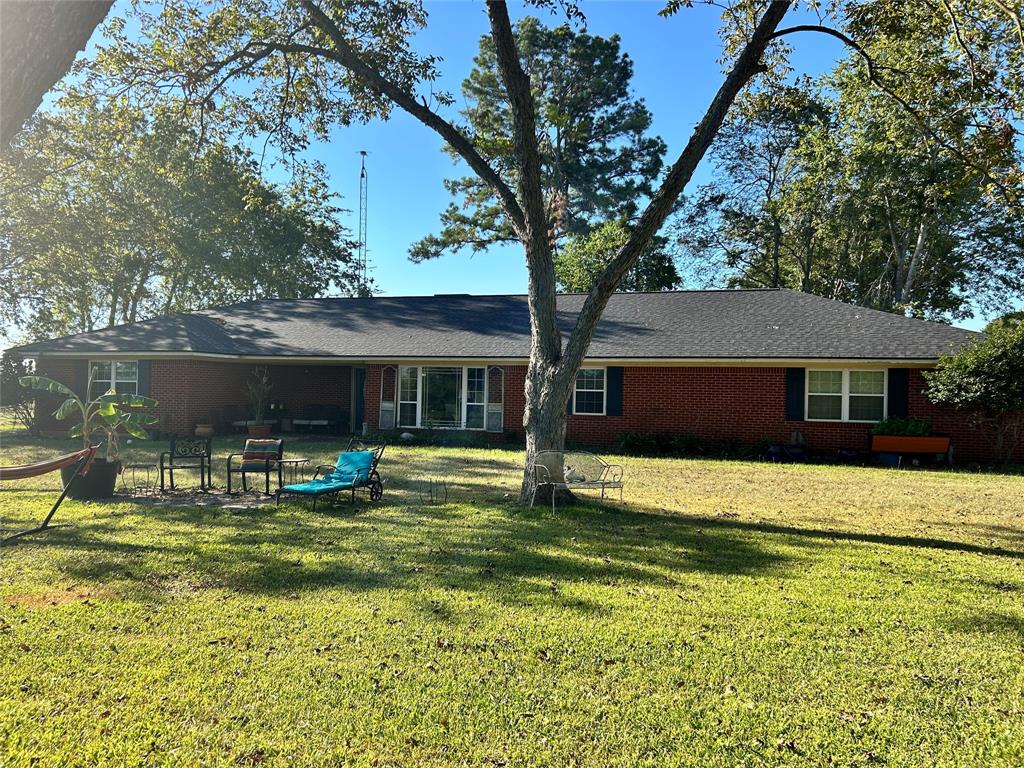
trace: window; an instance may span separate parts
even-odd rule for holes
[[[397,380],[398,376],[398,369],[393,366],[385,366],[381,371],[381,392],[379,425],[381,429],[388,430],[396,427],[395,417],[398,388]]]
[[[504,368],[493,366],[487,369],[487,405],[486,430],[492,432],[501,432],[503,428],[504,380]]]
[[[573,413],[580,415],[605,415],[605,386],[606,382],[605,369],[601,368],[586,368],[580,370],[577,374],[573,406]]]
[[[875,422],[883,420],[886,409],[886,370],[807,370],[807,383],[806,418],[812,420]]]
[[[460,426],[462,414],[462,379],[463,369],[456,367],[422,367],[420,376],[421,394],[420,426],[432,428],[456,428]]]
[[[487,368],[481,367],[432,366],[401,366],[399,376],[399,427],[484,429],[488,404]]]
[[[485,425],[485,419],[487,402],[486,397],[486,368],[466,368],[466,396],[465,429],[483,429]]]
[[[419,398],[418,390],[419,376],[419,369],[415,367],[401,367],[400,372],[399,401],[399,426],[406,427],[413,427],[418,426]]]
[[[101,396],[112,389],[119,394],[138,394],[138,361],[90,361],[90,368],[91,386],[90,397],[95,398]]]

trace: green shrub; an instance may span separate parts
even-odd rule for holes
[[[705,442],[696,435],[690,434],[654,433],[628,432],[621,435],[615,443],[616,452],[626,455],[676,457],[703,455],[706,450]]]
[[[1001,325],[988,331],[981,340],[952,355],[942,357],[933,371],[924,372],[928,385],[927,396],[933,403],[958,409],[968,414],[975,426],[988,432],[991,437],[997,460],[1005,464],[1011,460],[1024,432],[1024,323]]]
[[[933,434],[934,430],[930,419],[904,418],[884,418],[871,430],[874,435],[928,436]]]

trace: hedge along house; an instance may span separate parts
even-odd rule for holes
[[[978,338],[976,332],[867,309],[783,289],[615,294],[595,334],[568,409],[567,439],[576,444],[610,446],[627,433],[692,435],[705,441],[789,442],[797,431],[813,451],[829,452],[841,448],[866,448],[871,425],[886,416],[930,418],[936,430],[951,435],[958,458],[987,461],[992,451],[986,436],[972,429],[966,416],[930,405],[922,372],[942,355]],[[97,385],[156,397],[166,432],[189,434],[199,422],[224,426],[226,409],[245,404],[244,383],[256,366],[268,366],[274,386],[272,396],[294,415],[311,405],[336,405],[344,414],[342,431],[453,429],[521,439],[526,367],[530,344],[526,296],[430,296],[257,301],[151,320],[27,345],[16,351],[36,359],[39,371],[83,389],[90,367]],[[558,297],[559,318],[567,332],[585,296],[570,294]]]

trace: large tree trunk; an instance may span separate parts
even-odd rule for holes
[[[561,457],[564,452],[566,430],[568,393],[560,394],[564,389],[557,386],[557,368],[532,361],[527,370],[526,387],[526,407],[524,415],[524,425],[526,436],[526,451],[525,468],[519,499],[523,505],[533,500],[536,478],[532,469],[540,452],[553,452],[547,459],[540,457],[551,480],[555,482],[563,481],[564,466]],[[550,501],[551,487],[542,487],[537,494],[540,501]],[[560,500],[570,500],[573,494],[563,491],[558,494]]]
[[[4,0],[0,5],[0,91],[3,95],[3,109],[0,113],[0,152],[6,151],[14,136],[37,108],[46,92],[68,72],[78,52],[84,49],[93,31],[103,20],[112,5],[112,0]]]

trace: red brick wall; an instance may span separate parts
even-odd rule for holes
[[[195,360],[153,361],[151,380],[151,395],[161,403],[157,410],[167,417],[167,429],[177,434],[190,434],[199,422],[220,423],[226,406],[247,406],[246,383],[256,366],[250,364]],[[351,366],[299,365],[267,365],[272,383],[271,400],[282,401],[293,415],[298,415],[305,404],[331,404],[341,407],[347,421],[351,405]]]
[[[569,415],[567,426],[567,440],[581,444],[612,445],[621,434],[629,432],[665,433],[678,435],[693,434],[706,441],[736,439],[749,446],[763,440],[788,442],[794,431],[799,431],[814,450],[834,450],[841,447],[863,448],[867,446],[870,424],[811,422],[787,422],[784,417],[785,403],[785,368],[755,367],[625,367],[623,373],[623,416]]]
[[[151,364],[150,395],[159,402],[154,412],[161,420],[161,429],[180,435],[191,434],[198,422],[220,423],[226,406],[247,406],[245,385],[256,365],[212,360],[178,360],[153,360]],[[340,365],[270,365],[269,369],[272,385],[271,399],[282,401],[293,414],[298,414],[305,404],[332,404],[341,407],[347,421],[351,405],[351,367]],[[42,359],[39,364],[40,372],[65,383],[74,384],[75,362],[69,359]],[[50,432],[63,431],[62,426],[49,417],[42,428]],[[45,408],[45,413],[52,413],[55,405]]]
[[[579,444],[611,445],[625,432],[692,434],[706,441],[736,439],[750,446],[762,440],[788,441],[796,430],[802,433],[809,446],[816,451],[867,447],[870,425],[831,422],[785,421],[785,369],[780,367],[624,367],[622,416],[569,416],[568,439]],[[249,364],[200,360],[153,360],[150,394],[160,402],[156,412],[164,419],[166,430],[181,434],[191,433],[198,421],[219,422],[225,405],[246,405],[244,385],[254,366]],[[273,388],[272,399],[282,400],[294,414],[306,403],[336,404],[348,415],[351,404],[351,367],[345,366],[301,365],[270,365]],[[931,405],[924,394],[926,385],[919,369],[910,374],[909,415],[931,419],[937,431],[952,435],[955,455],[960,460],[989,461],[993,455],[988,435],[972,428],[966,415]],[[521,436],[523,431],[525,365],[504,365],[504,431]],[[382,365],[367,365],[365,392],[365,419],[370,429],[378,428]],[[39,362],[39,371],[63,382],[74,383],[74,362],[69,360],[44,359]],[[65,428],[49,419],[43,429],[62,432]],[[57,405],[55,400],[44,407],[48,414]],[[1024,445],[1017,459],[1024,462]]]
[[[381,398],[382,370],[385,366],[377,365],[368,365],[366,375],[364,387],[364,418],[370,430],[379,429],[379,411]]]
[[[706,441],[738,440],[750,446],[764,440],[787,442],[798,430],[813,451],[831,452],[839,448],[865,449],[868,445],[871,424],[801,421],[785,421],[785,368],[779,367],[624,367],[623,378],[623,413],[620,417],[572,415],[568,418],[567,437],[572,443],[610,446],[626,432],[692,434]],[[925,383],[920,370],[912,370],[910,378],[909,415],[919,418],[931,418],[936,431],[952,435],[956,459],[986,461],[992,458],[991,445],[986,435],[972,429],[966,416],[931,405],[924,395]],[[525,366],[504,366],[504,430],[517,435],[523,435]],[[371,429],[377,427],[380,394],[381,366],[368,367],[365,410]],[[1018,459],[1024,462],[1024,446]]]
[[[925,395],[927,384],[920,370],[912,370],[909,382],[909,411],[912,416],[930,419],[936,432],[952,436],[954,456],[955,460],[988,461],[993,458],[992,440],[990,434],[972,425],[970,417],[965,413],[933,405]],[[1024,443],[1018,447],[1014,460],[1024,464]]]
[[[45,434],[55,436],[64,436],[74,422],[66,420],[59,423],[52,415],[63,399],[41,394],[36,399],[36,412],[39,418],[40,430]],[[75,361],[67,359],[49,359],[41,358],[36,361],[36,373],[53,379],[74,389],[76,388],[75,367]]]

